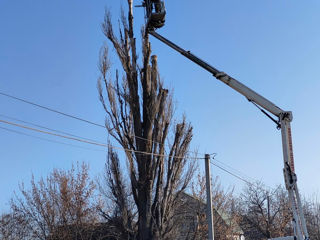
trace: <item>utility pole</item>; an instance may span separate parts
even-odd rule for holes
[[[205,154],[205,163],[206,181],[206,186],[207,204],[207,209],[206,213],[208,225],[208,240],[214,240],[214,233],[213,222],[212,203],[211,185],[211,181],[210,164],[210,156],[209,154]]]

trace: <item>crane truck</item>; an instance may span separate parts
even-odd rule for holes
[[[283,170],[285,185],[288,192],[289,202],[292,213],[293,236],[273,238],[269,240],[310,240],[308,233],[297,183],[297,177],[295,173],[294,158],[293,153],[291,127],[291,122],[293,118],[292,112],[283,110],[267,99],[227,74],[215,68],[189,51],[185,50],[156,32],[155,30],[164,26],[166,12],[164,2],[161,0],[145,0],[142,5],[146,10],[146,33],[151,35],[192,61],[212,74],[216,78],[242,95],[259,108],[261,112],[265,114],[269,118],[276,123],[278,129],[281,129],[283,156],[284,166]]]

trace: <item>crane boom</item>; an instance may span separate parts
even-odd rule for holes
[[[297,178],[295,173],[294,164],[291,130],[292,112],[283,110],[270,101],[243,84],[225,73],[220,71],[198,57],[190,52],[183,49],[174,43],[154,31],[149,29],[148,33],[164,43],[206,70],[213,74],[213,76],[244,96],[250,101],[259,106],[261,111],[274,121],[274,119],[263,110],[265,110],[276,116],[279,119],[276,121],[278,128],[281,128],[282,142],[284,166],[283,173],[284,173],[285,185],[288,192],[291,210],[292,210],[293,218],[292,222],[294,231],[294,236],[275,238],[272,240],[309,240],[309,237],[307,229],[297,184]]]
[[[250,101],[254,102],[269,112],[273,114],[278,117],[280,117],[280,113],[285,112],[273,103],[254,91],[235,79],[224,73],[220,71],[190,52],[183,49],[174,43],[159,34],[154,31],[150,31],[149,34],[150,34],[172,48],[180,53],[198,65],[199,65],[211,73],[219,80],[223,82],[244,96]]]

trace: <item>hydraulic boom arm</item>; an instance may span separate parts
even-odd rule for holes
[[[154,31],[149,31],[149,33],[156,38],[180,53],[195,63],[213,74],[213,76],[244,96],[250,101],[259,106],[260,110],[277,123],[278,128],[281,128],[282,142],[284,165],[284,169],[283,169],[286,188],[288,190],[288,194],[293,215],[293,220],[292,220],[294,232],[294,236],[288,237],[277,238],[273,240],[308,240],[309,238],[299,193],[297,185],[297,178],[294,170],[294,162],[292,144],[291,129],[290,124],[292,120],[292,112],[283,110],[270,101],[230,76],[223,72],[221,72],[207,63],[190,52],[183,49]],[[275,120],[265,111],[268,111],[279,119]]]
[[[218,70],[196,56],[189,51],[184,50],[169,40],[160,35],[154,31],[150,31],[149,34],[150,34],[172,48],[180,53],[203,68],[212,73],[214,77],[228,85],[235,90],[246,97],[249,100],[254,102],[266,110],[278,117],[284,111],[268,100],[249,88],[244,85],[235,79],[224,73]]]

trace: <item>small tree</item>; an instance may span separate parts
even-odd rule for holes
[[[0,218],[0,239],[5,240],[23,240],[28,234],[26,227],[26,223],[25,220],[20,217],[13,214],[2,214]]]
[[[120,166],[120,161],[117,154],[113,150],[110,146],[108,149],[107,160],[105,167],[105,172],[102,181],[99,181],[99,189],[101,193],[105,198],[106,202],[104,205],[104,209],[100,209],[100,212],[107,221],[108,227],[114,228],[110,232],[111,236],[117,239],[136,239],[137,235],[136,218],[136,213],[137,213],[132,196],[130,188],[127,183],[123,176]]]
[[[280,186],[272,190],[268,190],[260,183],[247,185],[247,186],[239,201],[239,206],[241,217],[241,226],[246,233],[246,239],[267,239],[276,237],[289,236],[292,234],[290,225],[292,220],[292,216],[288,202],[287,191]]]
[[[303,205],[306,222],[310,239],[315,240],[320,240],[320,205],[319,201],[315,198],[310,200],[305,200]]]
[[[121,145],[125,152],[129,174],[128,181],[124,181],[122,171],[117,154],[109,150],[107,165],[107,180],[117,207],[115,217],[122,221],[121,226],[131,238],[135,238],[133,233],[137,232],[137,238],[142,240],[151,239],[172,239],[175,231],[174,216],[174,210],[178,203],[179,194],[186,189],[193,173],[193,164],[189,165],[187,159],[187,153],[192,136],[192,128],[183,118],[181,122],[176,124],[172,124],[172,99],[168,90],[164,88],[159,75],[156,55],[151,57],[151,45],[147,34],[142,29],[142,60],[140,66],[137,60],[136,40],[134,36],[133,25],[133,19],[132,0],[128,0],[128,20],[122,15],[122,26],[119,37],[115,35],[108,11],[102,26],[105,35],[115,49],[123,69],[122,77],[117,70],[114,81],[111,76],[111,67],[109,59],[107,46],[103,46],[100,62],[101,77],[98,86],[101,101],[106,113],[106,127],[110,135]],[[135,215],[134,211],[129,206],[131,196],[137,213],[137,218],[132,221]],[[173,137],[170,143],[168,140],[171,128]]]
[[[25,189],[24,185],[20,185],[20,194],[15,196],[11,201],[11,212],[9,222],[17,224],[13,227],[13,232],[25,234],[24,239],[49,239],[54,237],[54,239],[67,239],[81,235],[84,228],[85,224],[96,222],[98,216],[97,211],[97,204],[93,201],[95,185],[90,181],[88,173],[88,167],[85,163],[75,169],[74,167],[68,171],[54,169],[52,173],[45,179],[41,178],[39,182],[35,182],[34,177],[32,177],[30,190]]]
[[[234,239],[234,235],[239,234],[238,220],[239,220],[238,214],[235,210],[235,198],[233,194],[233,188],[225,190],[221,185],[218,177],[214,178],[216,179],[211,180],[213,213],[213,217],[214,233],[215,239],[219,240]],[[204,175],[198,174],[197,178],[192,184],[192,196],[196,199],[198,203],[196,209],[189,209],[197,215],[197,225],[196,230],[194,234],[190,234],[188,239],[203,239],[207,238],[208,234],[208,226],[205,212],[206,208],[204,204],[206,201],[206,180]]]

